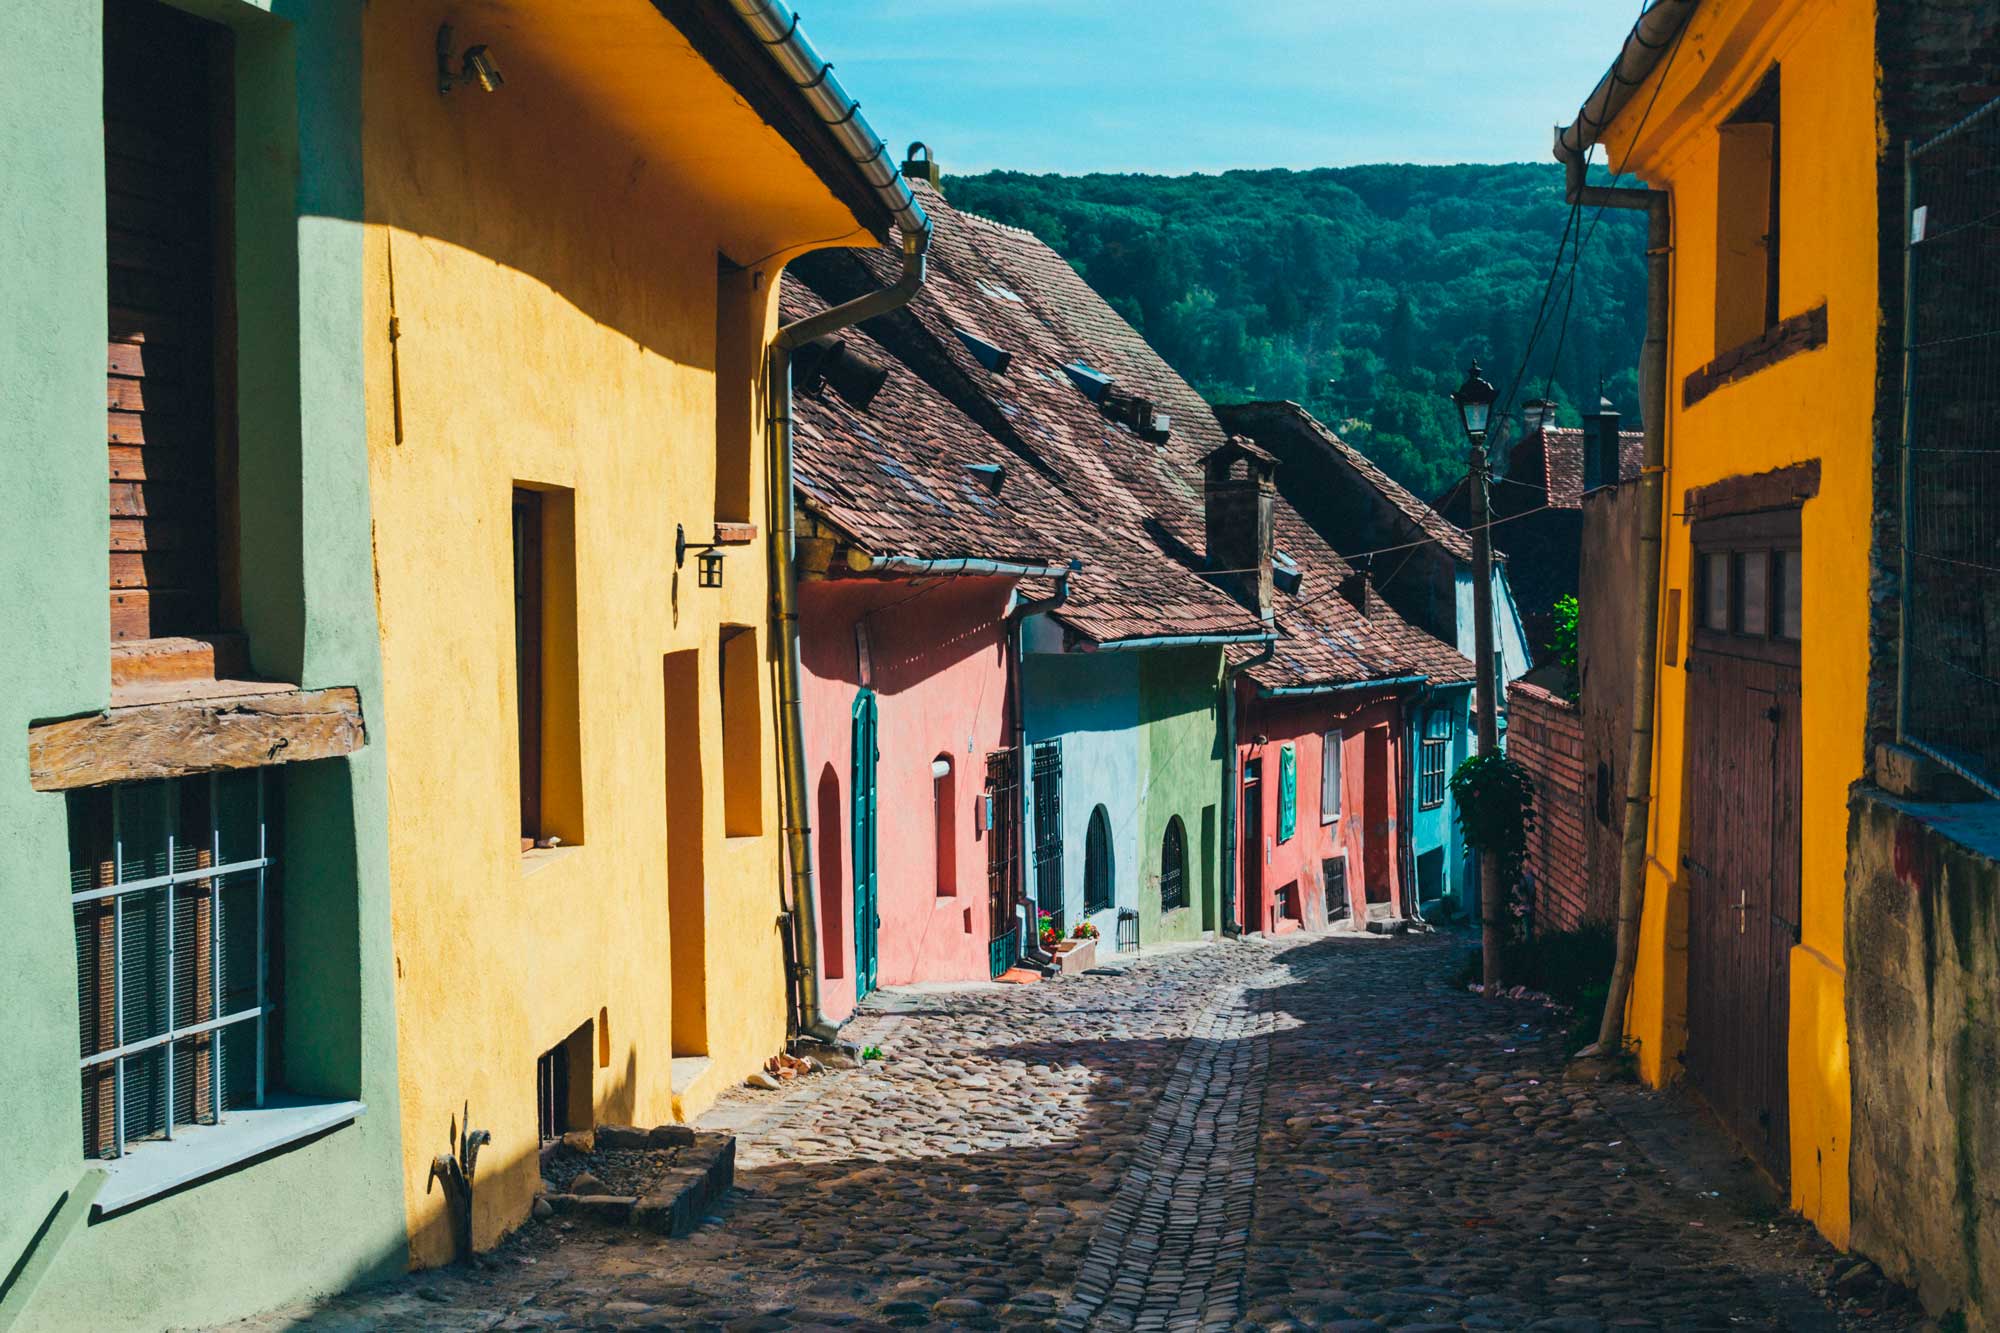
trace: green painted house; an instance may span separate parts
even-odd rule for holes
[[[0,1328],[101,1330],[209,1323],[405,1268],[381,745],[367,732],[379,695],[363,419],[359,65],[361,0],[0,0],[0,386],[0,469],[11,502],[0,535],[0,614],[13,629],[0,683],[0,886],[9,926],[0,942],[0,1009],[12,1022],[0,1108]]]

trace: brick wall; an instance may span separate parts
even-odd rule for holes
[[[1557,695],[1521,679],[1508,687],[1508,754],[1528,771],[1535,782],[1537,820],[1529,840],[1527,870],[1534,880],[1531,895],[1533,925],[1537,931],[1574,929],[1592,914],[1591,895],[1587,892],[1586,847],[1589,789],[1586,779],[1582,722],[1577,708]]]

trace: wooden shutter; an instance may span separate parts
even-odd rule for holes
[[[1296,749],[1292,744],[1285,744],[1280,750],[1279,780],[1278,841],[1282,842],[1291,838],[1295,831],[1296,821],[1297,768]]]
[[[216,630],[217,293],[219,237],[218,115],[221,30],[146,0],[113,0],[105,6],[105,150],[109,310],[107,384],[111,540],[109,558],[112,639],[119,640]]]

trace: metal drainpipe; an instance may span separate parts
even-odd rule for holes
[[[1635,643],[1631,698],[1633,719],[1627,758],[1627,793],[1623,828],[1616,959],[1597,1041],[1582,1055],[1616,1051],[1623,1042],[1625,1012],[1635,967],[1649,835],[1662,554],[1667,358],[1671,289],[1672,219],[1671,196],[1667,192],[1640,188],[1591,187],[1585,184],[1586,163],[1580,156],[1567,159],[1570,200],[1579,205],[1647,210],[1648,301],[1646,334],[1641,361],[1641,391],[1645,398],[1643,466],[1640,479],[1640,544],[1636,587],[1639,634]]]
[[[1017,772],[1017,813],[1020,847],[1017,862],[1023,894],[1015,906],[1032,911],[1038,908],[1038,900],[1031,902],[1026,896],[1028,843],[1032,810],[1022,682],[1024,664],[1021,640],[1026,620],[1031,616],[1052,611],[1068,601],[1070,574],[1081,568],[1080,561],[1072,560],[1070,566],[1059,577],[1056,591],[1051,597],[1019,604],[1008,613],[1008,642],[1010,661],[1010,685]],[[1028,916],[1024,922],[1025,942],[1021,956],[1044,966],[1052,965],[1053,958],[1039,947],[1038,917]]]
[[[767,506],[771,530],[771,579],[777,590],[780,769],[792,900],[788,912],[795,945],[791,976],[798,1031],[823,1041],[833,1041],[839,1028],[823,1014],[818,974],[819,936],[806,788],[800,681],[802,673],[797,614],[796,525],[792,439],[792,352],[803,343],[904,306],[923,284],[932,224],[902,176],[893,157],[800,28],[798,17],[783,0],[731,0],[733,11],[838,142],[883,203],[901,233],[903,268],[896,283],[778,330],[767,364],[771,462]]]
[[[1275,653],[1275,637],[1250,658],[1235,666],[1225,665],[1222,684],[1225,740],[1222,898],[1220,920],[1222,934],[1233,938],[1241,935],[1241,923],[1236,919],[1238,808],[1240,801],[1240,775],[1236,736],[1236,678],[1245,672],[1270,660]]]

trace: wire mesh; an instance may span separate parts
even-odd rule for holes
[[[1909,153],[1903,456],[1904,594],[1899,728],[1903,737],[2000,796],[2000,113],[1997,101]]]

